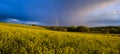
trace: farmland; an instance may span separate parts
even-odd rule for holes
[[[55,31],[47,30],[46,28],[33,26],[24,25],[16,24],[0,23],[0,54],[120,54],[120,39],[119,34],[105,34],[89,33],[69,32],[65,32]]]

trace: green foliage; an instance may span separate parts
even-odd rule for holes
[[[41,30],[39,27],[39,29],[35,27],[31,26],[30,27],[19,25],[17,25],[9,24],[9,27],[8,24],[4,24],[0,24],[0,54],[120,54],[120,37],[117,36],[120,36],[120,35],[104,34],[85,33],[81,33],[67,32],[52,31],[45,29],[41,28]]]
[[[69,26],[67,30],[69,31],[76,32],[77,31],[77,27],[73,26],[70,27]]]
[[[90,28],[90,32],[99,33],[109,33],[116,34],[120,34],[120,27],[118,26],[110,26],[106,27],[102,27]]]
[[[50,30],[61,31],[67,31],[67,28],[61,27],[49,27]]]
[[[117,29],[113,28],[111,28],[109,32],[112,33],[119,33],[119,31]]]
[[[59,28],[56,30],[63,31],[67,31],[67,29],[65,28]]]
[[[85,26],[78,26],[77,29],[77,31],[82,32],[89,32],[89,28]]]
[[[35,24],[30,24],[33,26],[38,26]]]
[[[104,33],[109,34],[107,33],[114,34],[120,34],[120,27],[119,26],[115,26],[101,27],[94,27],[96,28],[92,27],[94,28],[89,28],[85,26],[77,26],[79,27],[73,26],[69,26],[71,27],[47,27],[51,29],[51,30],[62,31],[75,32],[83,32],[96,33]]]

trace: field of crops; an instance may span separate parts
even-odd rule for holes
[[[51,31],[44,28],[40,27],[21,25],[14,24],[0,23],[0,54],[120,54],[120,38],[118,33],[118,35],[110,34],[103,34],[87,33],[79,33],[67,32]]]

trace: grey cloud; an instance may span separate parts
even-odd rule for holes
[[[87,22],[90,23],[100,23],[109,24],[107,23],[111,24],[109,23],[113,24],[116,23],[120,23],[120,19],[116,20],[118,19],[97,19],[99,20],[94,20]]]

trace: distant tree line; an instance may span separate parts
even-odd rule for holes
[[[108,26],[106,27],[99,27],[89,28],[91,32],[98,33],[109,33],[116,34],[120,34],[120,26]]]
[[[54,26],[48,28],[52,29],[50,30],[62,31],[75,32],[89,32],[89,28],[85,26],[80,26],[76,27],[76,26],[64,27],[54,27],[56,26],[52,27]]]
[[[89,32],[89,28],[85,26],[80,26],[74,27],[76,26],[70,26],[72,27],[68,27],[67,30],[67,31],[76,32]]]
[[[86,26],[72,26],[68,27],[49,27],[51,30],[62,31],[75,32],[83,32],[96,33],[107,33],[116,34],[120,34],[120,26],[114,26],[100,27],[94,27],[90,28]]]
[[[86,26],[74,26],[64,27],[50,26],[42,26],[40,27],[44,27],[51,30],[61,31],[70,32],[83,32],[96,33],[107,33],[116,34],[120,34],[120,26],[113,26],[99,27],[92,27],[90,28]],[[31,25],[33,26],[37,26],[39,25],[33,24]]]

